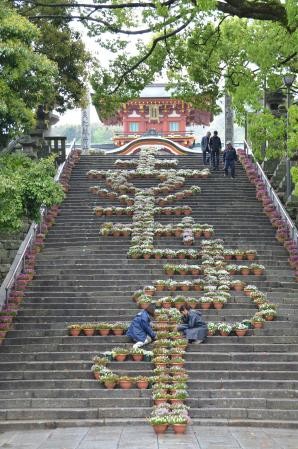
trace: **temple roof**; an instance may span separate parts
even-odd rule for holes
[[[140,98],[169,98],[171,97],[171,93],[173,93],[173,89],[168,89],[167,91],[166,86],[168,86],[164,83],[157,83],[146,86],[140,94]]]

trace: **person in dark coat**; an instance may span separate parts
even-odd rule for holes
[[[149,343],[157,337],[153,330],[150,324],[151,319],[154,315],[154,307],[150,304],[146,310],[141,311],[135,316],[130,325],[126,333],[126,335],[132,339],[136,343],[132,346],[135,348],[141,347]]]
[[[208,165],[209,164],[210,154],[210,147],[209,145],[211,134],[209,130],[205,136],[204,135],[201,141],[201,147],[203,155],[203,161],[204,165]]]
[[[179,325],[177,329],[178,331],[182,331],[184,335],[189,341],[191,343],[195,342],[196,343],[201,343],[205,340],[207,336],[208,330],[207,326],[203,319],[200,311],[191,309],[186,305],[180,307],[180,311],[183,316],[183,324]]]
[[[218,132],[216,131],[215,130],[213,135],[210,139],[210,143],[211,159],[211,165],[213,170],[219,170],[219,161],[220,151],[222,147],[221,140],[218,136]]]
[[[230,169],[232,178],[235,178],[235,161],[237,161],[237,154],[235,148],[233,148],[232,144],[229,140],[227,143],[226,149],[224,150],[223,157],[225,176],[228,176],[229,167]]]

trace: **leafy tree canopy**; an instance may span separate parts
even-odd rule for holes
[[[0,182],[0,232],[12,232],[20,230],[22,227],[24,217],[33,220],[38,221],[40,216],[40,208],[42,205],[51,206],[62,201],[64,194],[61,185],[57,183],[53,179],[55,172],[54,158],[42,159],[38,161],[31,159],[22,153],[17,153],[10,155],[0,155],[0,169],[1,173]]]
[[[53,82],[58,73],[56,65],[50,61],[46,56],[38,53],[34,49],[34,43],[38,40],[40,35],[37,27],[30,23],[26,18],[22,17],[4,4],[0,10],[0,147],[5,144],[10,138],[28,128],[34,123],[34,108],[37,104],[48,101],[54,96]]]
[[[237,112],[242,116],[244,100],[259,110],[261,93],[265,83],[268,89],[275,89],[282,84],[281,75],[287,71],[296,72],[298,40],[297,32],[298,14],[297,0],[151,0],[146,1],[100,0],[81,1],[61,0],[16,0],[17,3],[29,4],[31,8],[43,8],[40,20],[61,17],[65,20],[78,20],[88,27],[90,35],[96,37],[99,45],[107,48],[115,53],[115,57],[108,68],[100,64],[93,76],[93,86],[96,93],[94,100],[109,115],[122,102],[137,96],[144,86],[153,80],[157,73],[166,73],[170,81],[176,88],[176,93],[197,106],[216,111],[216,100],[222,95],[224,88],[233,95],[234,103]],[[130,39],[132,35],[136,36],[133,52]],[[65,8],[63,14],[56,11],[58,7]]]
[[[73,3],[69,0],[64,0],[62,7],[60,0],[51,0],[51,9],[54,13],[52,17],[47,17],[48,8],[37,2],[24,0],[10,0],[11,5],[23,16],[38,27],[39,31],[39,38],[36,44],[36,51],[47,56],[52,61],[56,63],[58,70],[58,75],[55,79],[54,85],[55,91],[55,99],[47,105],[61,112],[80,106],[86,101],[86,83],[88,76],[88,70],[91,60],[90,54],[86,50],[79,32],[72,29],[68,16],[69,10],[67,5]]]

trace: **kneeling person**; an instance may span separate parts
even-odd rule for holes
[[[148,308],[140,312],[135,316],[130,325],[126,333],[127,336],[131,338],[136,343],[132,346],[135,348],[141,347],[149,343],[157,337],[153,330],[150,323],[151,319],[154,315],[154,307],[150,304]]]
[[[189,341],[191,343],[195,342],[197,343],[201,343],[207,338],[208,329],[206,324],[202,318],[201,311],[191,309],[186,305],[180,307],[180,311],[183,316],[183,324],[178,326],[178,331],[182,331],[184,335]]]

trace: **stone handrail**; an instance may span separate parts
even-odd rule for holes
[[[244,140],[244,145],[245,151],[247,155],[252,157],[256,166],[258,174],[261,179],[264,183],[268,194],[277,210],[282,218],[286,223],[289,229],[290,233],[290,237],[298,244],[298,231],[295,224],[290,217],[271,184],[264,171],[260,165],[256,160],[253,153],[252,149],[248,143]]]
[[[25,256],[28,249],[32,247],[37,233],[41,225],[33,222],[30,227],[24,239],[19,248],[12,264],[0,288],[0,311],[7,302],[9,295],[11,289],[17,277],[24,268],[25,266]],[[72,150],[75,149],[75,138],[69,147],[66,151],[66,158],[64,162],[60,164],[58,168],[54,179],[58,182],[60,178],[63,168]],[[46,208],[42,207],[40,212],[41,214],[41,224],[46,213]]]

